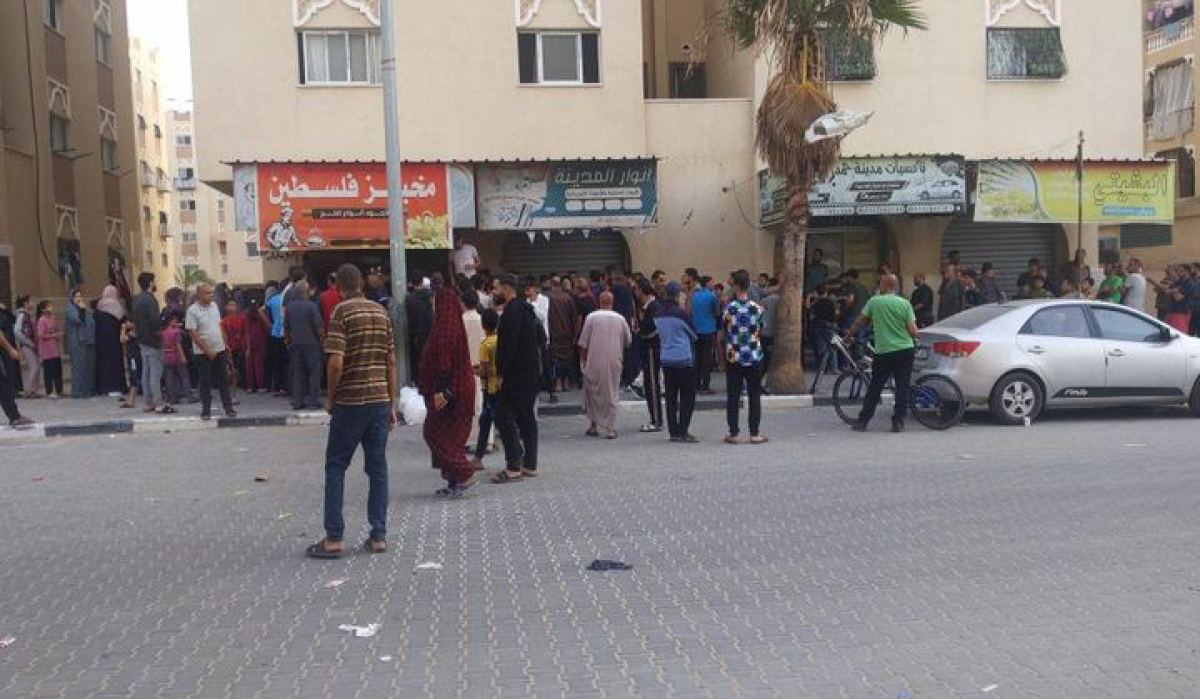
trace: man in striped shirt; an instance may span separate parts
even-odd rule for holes
[[[386,448],[389,430],[398,422],[395,410],[396,382],[393,326],[384,307],[366,299],[362,294],[363,281],[361,273],[355,265],[345,264],[337,270],[337,284],[344,300],[333,311],[326,336],[324,350],[328,357],[326,407],[331,416],[326,452],[324,522],[327,537],[308,548],[306,553],[313,558],[334,559],[345,555],[343,508],[345,473],[358,446],[362,444],[369,483],[367,511],[371,532],[363,547],[370,553],[386,552],[386,522],[388,495]]]

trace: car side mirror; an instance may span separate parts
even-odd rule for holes
[[[1160,330],[1160,340],[1165,343],[1169,343],[1179,338],[1179,335],[1170,328],[1164,328]]]

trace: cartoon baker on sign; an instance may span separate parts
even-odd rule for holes
[[[280,220],[270,225],[265,234],[266,239],[273,250],[280,251],[292,246],[302,246],[292,224],[293,210],[290,205],[284,205],[280,210]]]

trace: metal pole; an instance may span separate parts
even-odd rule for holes
[[[404,305],[407,289],[406,254],[404,236],[405,220],[399,139],[399,130],[395,73],[396,69],[393,0],[381,0],[380,20],[382,60],[381,78],[383,87],[387,185],[388,195],[388,223],[390,250],[392,315],[395,337],[397,382],[401,387],[409,381],[409,364],[407,334],[407,320]]]
[[[1083,158],[1084,140],[1084,133],[1081,129],[1079,133],[1079,139],[1077,153],[1077,244],[1076,251],[1083,249],[1083,196],[1084,162]]]

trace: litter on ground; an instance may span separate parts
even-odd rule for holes
[[[586,568],[591,571],[625,571],[632,570],[633,566],[620,561],[608,560],[601,560],[597,559],[592,561]]]
[[[379,623],[372,623],[364,626],[346,624],[340,625],[338,629],[342,631],[353,632],[356,638],[367,638],[375,636],[381,626]]]
[[[442,564],[435,562],[424,562],[416,566],[416,570],[440,570],[443,568]]]
[[[337,588],[346,583],[346,580],[331,580],[325,584],[324,588],[329,589]]]

